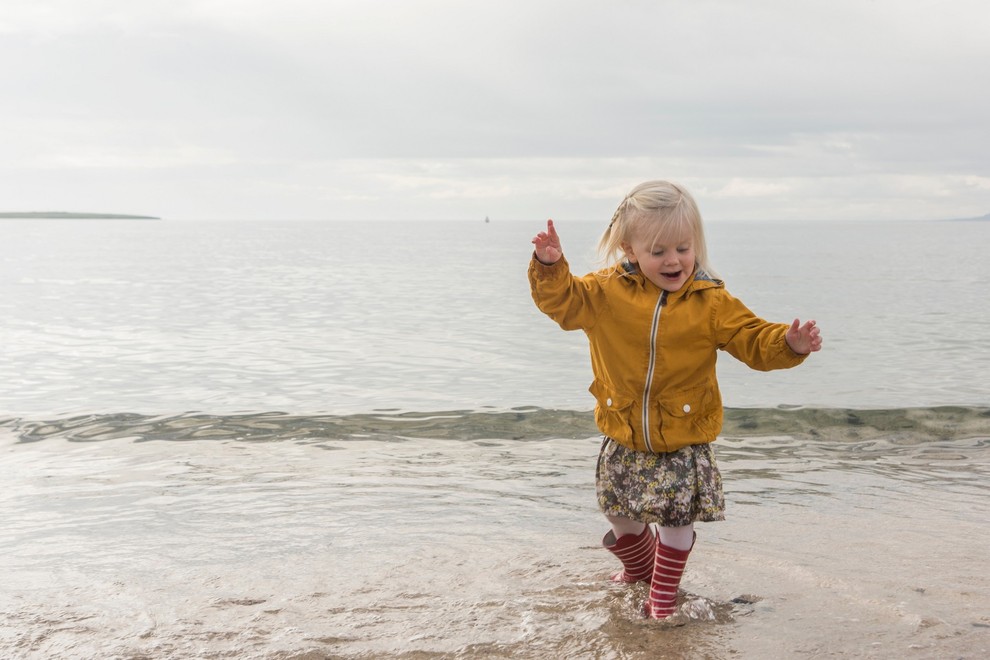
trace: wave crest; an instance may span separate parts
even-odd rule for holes
[[[587,438],[598,434],[591,411],[559,410],[530,407],[505,410],[464,410],[419,412],[385,410],[362,414],[340,415],[325,414],[307,415],[272,412],[217,415],[193,412],[165,417],[130,413],[76,415],[43,420],[20,418],[0,419],[0,429],[13,434],[19,442],[33,442],[56,438],[77,442],[129,439],[136,441],[179,441],[210,440],[319,442],[329,440],[370,439],[396,441],[419,438],[477,440],[490,439],[525,441],[558,438]],[[822,408],[794,408],[726,409],[722,438],[784,437],[846,443],[882,439],[898,445],[969,438],[990,439],[990,407],[934,407],[866,410]]]

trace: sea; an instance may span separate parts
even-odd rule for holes
[[[715,446],[726,489],[727,521],[699,524],[676,615],[667,622],[646,621],[640,614],[646,586],[609,583],[616,560],[600,546],[608,525],[597,509],[593,477],[600,438],[594,426],[586,339],[561,330],[533,306],[526,277],[532,239],[546,221],[378,222],[51,220],[0,220],[0,658],[396,658],[410,660],[445,658],[986,658],[990,651],[990,222],[804,222],[711,222],[707,228],[710,257],[729,290],[767,320],[816,319],[824,348],[796,369],[758,374],[722,354],[718,366],[727,422]],[[577,274],[597,268],[593,251],[603,222],[557,221],[564,251]]]

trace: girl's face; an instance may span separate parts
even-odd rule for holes
[[[644,276],[662,290],[674,292],[680,289],[692,275],[695,267],[695,254],[693,240],[690,236],[685,236],[676,241],[665,240],[654,242],[652,240],[634,239],[632,243],[623,243],[622,247],[629,261],[636,265]]]

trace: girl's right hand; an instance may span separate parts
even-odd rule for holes
[[[547,230],[538,234],[532,241],[535,247],[536,258],[542,263],[546,265],[551,265],[557,262],[562,256],[562,250],[559,238],[555,230],[552,220],[547,220]]]

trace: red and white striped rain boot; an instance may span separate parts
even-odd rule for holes
[[[625,534],[617,540],[613,531],[609,531],[602,540],[603,546],[619,559],[623,566],[623,570],[610,577],[613,582],[632,583],[651,580],[653,573],[657,540],[650,526],[648,524],[640,535],[630,534]]]
[[[691,549],[685,550],[677,550],[663,545],[658,537],[655,548],[655,557],[649,597],[644,606],[644,611],[647,617],[653,619],[664,619],[672,615],[676,610],[676,602],[678,589]]]

